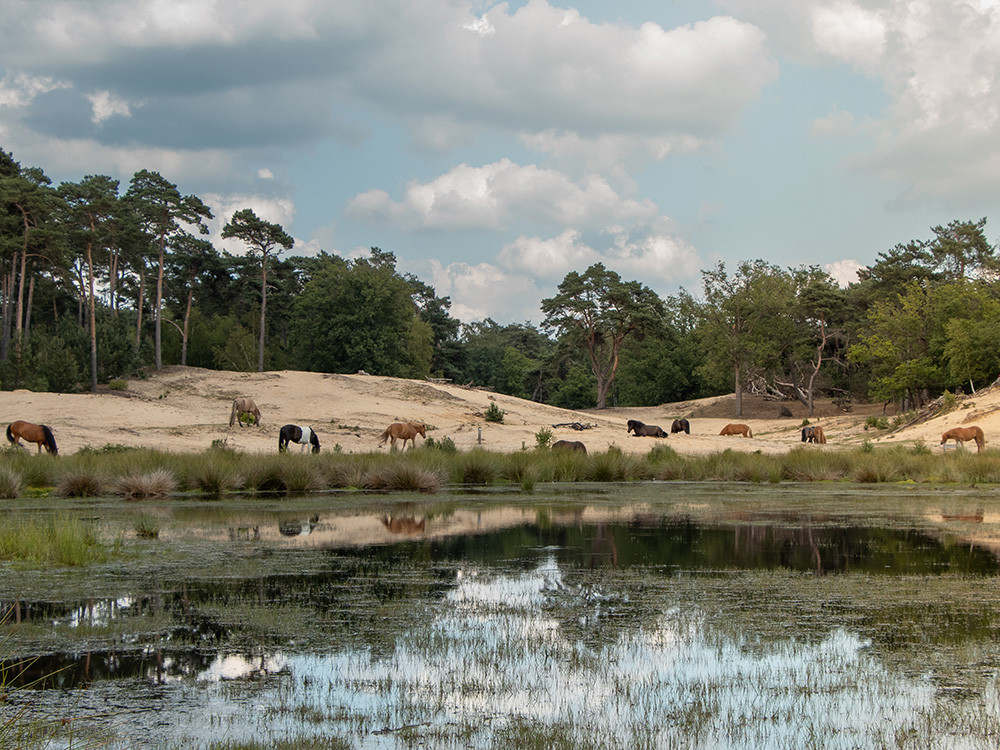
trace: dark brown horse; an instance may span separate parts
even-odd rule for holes
[[[48,453],[57,455],[58,451],[52,430],[47,425],[38,425],[19,420],[9,424],[6,432],[8,440],[16,445],[21,446],[20,438],[37,444],[39,454],[43,446]]]
[[[814,425],[807,425],[802,430],[802,442],[810,442],[822,444],[826,443],[825,435],[821,427]]]
[[[984,434],[981,428],[977,426],[971,426],[967,428],[953,428],[943,433],[940,444],[944,446],[943,450],[946,451],[946,444],[948,440],[956,440],[956,447],[963,446],[965,441],[973,440],[977,445],[977,452],[981,452],[985,445],[985,439]]]
[[[628,420],[627,425],[627,433],[631,433],[635,436],[646,436],[651,437],[666,438],[667,434],[663,429],[656,425],[647,425],[637,420]]]
[[[560,440],[552,443],[552,450],[566,450],[587,453],[584,443],[580,441],[574,441]]]
[[[242,429],[243,425],[243,419],[246,418],[248,425],[252,423],[259,426],[261,423],[261,416],[258,408],[253,399],[244,397],[234,399],[229,425],[231,427],[236,421]],[[253,416],[253,422],[249,419]]]
[[[676,433],[683,432],[686,434],[690,434],[690,422],[686,419],[682,418],[674,420],[671,426],[671,434]]]
[[[740,423],[730,423],[723,428],[720,432],[720,436],[739,435],[752,438],[753,436],[751,428],[748,425]]]
[[[424,424],[417,422],[410,421],[405,423],[391,423],[380,436],[379,445],[383,444],[390,439],[390,447],[394,446],[397,439],[402,440],[402,448],[405,448],[405,444],[407,440],[411,441],[411,447],[415,447],[415,438],[418,434],[426,439],[425,428]]]

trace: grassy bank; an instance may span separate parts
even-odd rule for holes
[[[67,497],[121,496],[135,499],[193,492],[216,497],[225,493],[298,493],[336,489],[389,490],[435,492],[447,485],[513,484],[529,491],[537,482],[728,481],[763,483],[827,481],[871,483],[894,482],[993,484],[1000,482],[1000,452],[955,451],[944,455],[923,447],[875,449],[868,446],[852,451],[825,451],[800,447],[779,455],[730,451],[703,456],[682,456],[668,446],[658,445],[645,455],[627,454],[613,447],[605,452],[586,454],[542,448],[509,454],[478,450],[460,452],[431,442],[407,452],[352,454],[246,454],[215,448],[196,455],[109,446],[65,456],[36,455],[10,448],[0,454],[0,497],[10,498],[39,493]]]

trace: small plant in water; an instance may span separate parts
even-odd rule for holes
[[[146,516],[137,519],[133,528],[138,537],[144,539],[155,539],[159,537],[160,530],[159,526],[153,518]]]

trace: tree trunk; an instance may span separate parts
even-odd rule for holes
[[[2,332],[0,335],[0,361],[7,361],[9,354],[9,347],[11,338],[12,318],[12,295],[14,280],[14,269],[12,264],[9,276],[5,273],[2,280],[2,288],[3,300],[2,307],[3,311]]]
[[[185,312],[183,329],[182,334],[181,366],[186,366],[186,355],[188,343],[189,327],[189,321],[193,303],[194,283],[194,278],[192,278]]]
[[[161,322],[162,293],[164,270],[165,236],[161,234],[159,251],[157,283],[156,292],[156,303],[154,313],[155,324],[154,329],[155,370],[158,371],[162,370],[162,366],[161,345],[162,341],[161,334],[162,329]]]
[[[263,372],[264,358],[265,330],[266,289],[266,264],[267,256],[266,253],[262,255],[262,293],[260,323],[259,345],[258,366],[258,372]]]
[[[736,417],[743,417],[743,399],[742,384],[740,374],[740,367],[737,363],[735,367],[735,387],[736,409]]]
[[[90,335],[91,392],[97,393],[97,365],[96,316],[94,293],[94,273],[92,257],[92,238],[87,245],[88,285],[88,303]],[[91,238],[94,230],[93,220],[91,220]]]
[[[144,298],[145,266],[144,261],[140,262],[140,280],[137,310],[137,318],[135,351],[138,352],[141,345],[141,334],[142,318]]]
[[[23,335],[24,342],[27,342],[30,334],[33,300],[33,295],[35,283],[35,277],[33,273],[29,279],[29,283],[25,316],[25,321]]]

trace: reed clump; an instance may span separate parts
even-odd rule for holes
[[[7,499],[12,499],[20,496],[23,488],[23,481],[21,475],[16,471],[9,468],[3,468],[0,472],[0,498]]]
[[[56,487],[55,492],[57,496],[68,498],[75,497],[98,497],[108,493],[109,483],[104,475],[86,468],[80,468],[68,472],[63,475]]]
[[[165,469],[158,469],[142,474],[130,474],[120,477],[115,484],[113,492],[124,496],[129,499],[141,499],[166,496],[172,493],[177,487],[177,483],[173,474]]]

